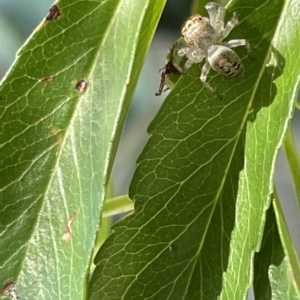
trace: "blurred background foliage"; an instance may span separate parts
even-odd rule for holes
[[[157,112],[167,92],[158,98],[154,96],[160,82],[159,70],[164,66],[167,53],[172,45],[180,35],[181,27],[195,5],[192,0],[169,0],[166,6],[142,71],[125,127],[123,132],[113,170],[114,196],[126,194],[135,168],[135,162],[142,150],[148,138],[147,127]],[[52,0],[34,0],[30,1],[10,0],[0,0],[0,79],[4,76],[13,62],[18,50],[46,15],[53,2]],[[299,215],[300,209],[296,203],[292,182],[283,152],[280,150],[276,167],[275,178],[276,184],[298,252],[300,254],[300,237],[299,232],[300,224]],[[300,150],[300,113],[297,109],[291,124],[297,147]],[[208,1],[203,0],[203,9],[200,13],[205,14],[204,6]],[[217,1],[224,5],[228,1]]]

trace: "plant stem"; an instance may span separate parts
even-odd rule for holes
[[[290,125],[289,124],[283,144],[283,146],[289,166],[291,173],[293,181],[295,192],[298,203],[298,208],[300,208],[300,159],[294,140]]]
[[[134,203],[131,200],[127,195],[123,195],[118,197],[108,199],[105,201],[102,212],[102,216],[105,217],[112,216],[118,214],[127,212],[132,211],[134,207]]]

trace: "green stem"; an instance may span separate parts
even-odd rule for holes
[[[130,198],[126,195],[121,196],[109,199],[106,200],[103,207],[102,212],[102,216],[105,217],[112,216],[118,214],[132,211],[134,208],[134,204]]]
[[[206,1],[200,0],[194,0],[191,7],[191,12],[192,14],[197,13],[202,15],[205,16],[207,15],[207,13],[204,7],[206,3],[204,2]]]
[[[298,153],[296,147],[291,129],[290,125],[289,124],[286,134],[283,145],[287,160],[290,168],[294,186],[296,197],[298,202],[298,206],[300,209],[300,158]]]

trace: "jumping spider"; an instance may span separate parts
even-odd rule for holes
[[[250,51],[249,43],[244,39],[234,39],[224,43],[223,41],[229,34],[234,27],[238,24],[238,19],[235,13],[233,15],[230,21],[224,26],[225,8],[213,2],[209,2],[205,7],[208,13],[209,18],[201,16],[197,14],[190,17],[185,24],[182,30],[182,35],[187,45],[186,47],[180,49],[177,53],[178,56],[187,58],[183,70],[184,71],[188,70],[192,64],[201,62],[205,57],[206,59],[205,64],[203,65],[200,79],[206,87],[213,91],[214,90],[206,80],[210,69],[211,68],[220,74],[233,77],[243,76],[244,68],[240,59],[236,53],[231,48],[241,46],[245,46],[248,52]]]

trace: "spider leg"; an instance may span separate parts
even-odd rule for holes
[[[177,65],[177,62],[175,58],[176,56],[174,56],[173,60],[173,64],[176,69],[180,72],[186,72],[192,65],[193,64],[201,62],[205,56],[203,50],[193,46],[189,46],[191,47],[186,47],[181,49],[177,52],[177,56],[179,57],[184,57],[184,55],[187,59],[184,65],[183,69],[183,71],[181,67]]]
[[[231,31],[238,23],[238,19],[236,13],[234,13],[230,21],[226,24],[225,28],[221,31],[220,35],[222,39],[222,40],[228,36]]]
[[[182,73],[186,73],[190,68],[193,64],[194,63],[193,59],[190,58],[185,62]]]
[[[187,55],[191,50],[189,47],[183,47],[185,48],[180,48],[182,49],[178,50],[177,54],[179,57],[183,57]]]
[[[229,42],[223,43],[224,44],[230,48],[232,48],[240,46],[245,46],[246,49],[249,54],[251,50],[250,49],[250,45],[248,41],[244,39],[235,39],[231,40],[227,41]]]
[[[215,89],[207,82],[206,83],[207,76],[209,72],[211,67],[209,62],[208,61],[207,59],[204,65],[203,65],[200,77],[200,79],[204,86],[210,90],[212,93]]]
[[[215,31],[219,33],[223,30],[224,26],[225,8],[221,6],[220,7],[217,3],[211,2],[209,2],[205,7],[209,15],[209,20],[211,25],[215,30]]]

